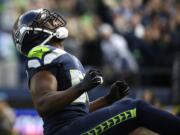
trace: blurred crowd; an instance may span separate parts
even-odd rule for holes
[[[0,66],[0,85],[5,87],[10,86],[14,87],[18,84],[23,85],[26,81],[26,76],[23,65],[25,58],[17,53],[13,45],[11,34],[13,24],[19,15],[25,11],[32,9],[45,8],[59,12],[66,18],[69,31],[69,38],[64,42],[66,50],[79,58],[87,70],[88,69],[94,67],[98,68],[102,70],[106,79],[106,85],[116,79],[125,79],[132,85],[150,85],[171,86],[172,82],[172,72],[174,63],[179,54],[180,48],[180,2],[177,0],[102,0],[12,0],[0,0]]]
[[[25,57],[17,53],[12,40],[11,33],[13,25],[18,16],[24,12],[31,9],[45,8],[59,12],[64,16],[67,21],[67,27],[69,30],[69,38],[64,43],[66,50],[79,58],[87,70],[94,67],[101,69],[104,75],[106,85],[117,79],[125,79],[130,85],[137,86],[162,86],[173,87],[177,93],[177,98],[179,98],[178,94],[180,87],[180,54],[180,0],[0,0],[0,87],[14,87],[18,85],[23,86],[27,86],[27,79],[24,66]],[[11,129],[14,119],[14,115],[9,109],[7,103],[0,103],[0,131],[4,133]],[[141,98],[157,107],[162,107],[161,103],[151,90],[146,90],[143,93]],[[150,131],[141,130],[142,134],[147,131],[150,135]],[[136,134],[140,134],[138,130]],[[9,117],[7,112],[9,112]]]

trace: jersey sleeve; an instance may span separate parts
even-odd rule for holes
[[[47,70],[54,74],[55,74],[55,70],[61,63],[57,60],[56,59],[62,55],[65,54],[65,51],[59,49],[55,49],[55,48],[49,46],[41,45],[42,46],[37,46],[32,49],[28,54],[28,58],[26,64],[26,69],[28,76],[29,79],[35,74],[41,70]]]

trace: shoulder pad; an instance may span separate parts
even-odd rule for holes
[[[50,64],[57,64],[53,62],[53,61],[62,55],[66,53],[64,50],[58,49],[50,46],[40,45],[42,46],[37,46],[32,49],[29,53],[28,56],[28,68],[36,68],[44,66]]]
[[[43,55],[46,53],[51,51],[51,49],[46,46],[44,46],[40,45],[42,46],[37,46],[30,50],[30,52],[28,54],[28,58],[37,58],[42,59]]]

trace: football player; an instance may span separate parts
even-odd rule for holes
[[[44,121],[44,135],[97,135],[102,134],[109,135],[107,134],[113,135],[117,134],[126,135],[138,127],[142,126],[163,135],[180,135],[180,120],[179,118],[161,110],[159,110],[140,100],[126,99],[120,101],[123,97],[127,95],[129,90],[128,86],[125,82],[117,81],[112,84],[109,94],[94,101],[89,103],[87,92],[99,85],[101,85],[103,81],[101,73],[97,70],[93,69],[86,74],[83,67],[78,59],[74,56],[65,51],[64,52],[62,41],[68,37],[68,32],[65,19],[60,15],[58,13],[52,12],[46,9],[38,9],[29,11],[21,15],[15,23],[13,31],[13,38],[18,51],[27,57],[26,69],[28,74],[29,82],[29,87],[33,102],[35,107]]]

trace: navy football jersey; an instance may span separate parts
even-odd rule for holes
[[[37,46],[30,50],[26,64],[26,70],[28,75],[29,81],[33,75],[42,70],[47,70],[53,74],[56,78],[58,83],[58,91],[62,91],[67,89],[72,86],[77,84],[84,78],[85,72],[83,67],[79,60],[74,56],[70,54],[65,51],[51,46],[45,45],[39,45],[41,46]],[[88,113],[89,109],[88,105],[89,103],[89,99],[87,94],[85,91],[80,97],[75,100],[69,105],[61,111],[58,111],[52,115],[48,115],[43,118],[45,131],[46,130],[55,128],[59,128],[69,123],[73,120]]]

